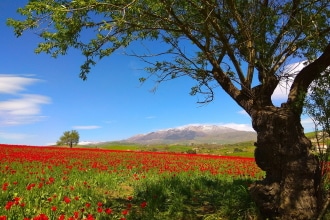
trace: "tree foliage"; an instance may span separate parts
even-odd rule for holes
[[[72,149],[73,145],[77,145],[79,142],[79,135],[78,131],[74,130],[70,130],[72,131],[65,131],[56,144],[59,145],[67,145],[71,147]]]
[[[28,29],[32,29],[42,40],[35,49],[37,53],[45,52],[54,57],[65,54],[72,48],[79,50],[86,59],[81,66],[80,77],[85,80],[97,61],[112,54],[120,48],[126,48],[133,42],[156,41],[158,46],[141,53],[130,53],[148,63],[145,69],[151,74],[139,79],[143,81],[150,77],[155,77],[158,82],[185,76],[195,80],[196,85],[192,87],[191,94],[203,94],[202,102],[213,101],[214,89],[219,86],[251,116],[253,128],[258,132],[255,154],[256,162],[260,168],[266,171],[266,178],[250,187],[250,191],[263,216],[270,219],[315,219],[318,208],[317,197],[319,182],[318,177],[319,163],[315,156],[309,153],[311,143],[304,135],[300,120],[306,94],[311,83],[322,76],[329,76],[327,69],[330,65],[330,2],[326,0],[234,0],[230,1],[212,0],[74,0],[30,0],[25,7],[18,9],[19,13],[24,16],[23,20],[8,19],[7,24],[13,27],[15,34],[19,36]],[[293,76],[294,78],[286,101],[279,108],[272,104],[271,97],[276,87]],[[307,64],[303,69],[289,74],[285,67],[292,62],[303,62]]]
[[[315,124],[316,128],[316,130],[321,131],[328,134],[326,135],[330,138],[330,78],[329,76],[325,76],[318,79],[311,84],[310,89],[310,93],[307,95],[305,104],[305,108],[306,112],[312,119]]]
[[[329,162],[330,148],[329,144],[330,136],[330,76],[326,76],[318,79],[311,84],[309,93],[306,98],[305,103],[305,111],[313,121],[315,128],[316,149],[319,155],[321,170],[321,188],[324,192],[322,193],[324,197],[323,199],[324,203],[320,216],[324,215],[328,207],[330,202],[329,191],[326,186],[329,182],[327,175],[329,174]]]
[[[146,69],[161,81],[182,76],[188,76],[196,80],[196,85],[192,89],[191,94],[201,93],[205,95],[205,101],[211,101],[213,97],[213,89],[219,85],[247,111],[246,103],[256,96],[256,85],[261,85],[262,91],[260,95],[270,97],[278,83],[288,76],[283,71],[285,65],[292,60],[308,60],[313,61],[323,53],[329,44],[329,4],[328,0],[314,1],[239,1],[189,0],[185,1],[165,0],[160,1],[146,0],[119,0],[115,1],[105,0],[78,0],[74,1],[62,0],[35,0],[29,2],[24,8],[20,8],[18,12],[25,16],[24,20],[8,19],[8,24],[15,28],[15,35],[20,36],[26,29],[32,29],[44,40],[37,46],[36,53],[45,52],[55,57],[66,54],[69,48],[75,48],[81,51],[86,60],[81,67],[80,78],[85,79],[96,61],[110,55],[119,48],[126,47],[133,41],[154,40],[164,43],[164,51],[150,54],[137,54],[141,58],[146,58],[158,55],[157,61],[148,61],[150,65]],[[303,94],[313,79],[319,76],[318,72],[317,74],[303,80],[299,77],[293,85],[289,97],[291,101],[296,101],[299,94]],[[317,64],[321,73],[329,63]],[[242,93],[248,97],[243,99]]]

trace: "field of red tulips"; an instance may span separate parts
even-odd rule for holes
[[[21,146],[13,145],[0,145],[0,220],[10,220],[79,219],[205,219],[244,219],[255,216],[256,211],[247,191],[248,185],[253,181],[262,177],[263,173],[256,166],[253,158],[230,157],[206,155],[123,151],[116,151],[97,149],[89,149]]]

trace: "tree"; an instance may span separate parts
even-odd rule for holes
[[[329,75],[320,78],[314,81],[310,86],[310,93],[306,96],[305,105],[305,112],[311,117],[314,122],[316,129],[316,131],[320,130],[328,136],[330,137],[330,77]]]
[[[79,134],[76,130],[72,130],[70,131],[65,131],[58,141],[57,140],[57,145],[66,145],[70,146],[71,149],[73,147],[73,145],[77,145],[79,142]]]
[[[328,0],[316,0],[310,1],[302,0],[284,1],[270,0],[235,0],[231,1],[209,0],[188,0],[184,1],[168,0],[78,0],[74,1],[64,0],[30,0],[26,6],[17,11],[26,18],[22,20],[8,19],[8,25],[14,27],[15,35],[20,36],[26,29],[33,29],[42,40],[36,49],[36,53],[45,52],[54,57],[67,54],[69,48],[74,48],[81,51],[86,60],[81,67],[80,77],[85,80],[96,61],[110,55],[119,48],[124,48],[134,41],[157,41],[161,47],[150,48],[150,54],[132,54],[147,62],[146,70],[151,73],[140,81],[153,76],[159,82],[184,76],[191,77],[196,83],[190,94],[204,94],[203,102],[213,101],[214,90],[219,86],[240,106],[250,115],[253,127],[257,133],[255,156],[257,165],[266,172],[266,177],[250,186],[250,191],[263,217],[273,219],[314,219],[319,211],[318,202],[318,187],[320,183],[320,164],[317,157],[310,153],[312,143],[305,135],[300,121],[305,97],[310,84],[322,74],[330,64],[330,30],[329,26],[330,4]],[[301,70],[296,72],[286,101],[279,107],[272,103],[271,97],[276,87],[287,80],[289,76],[284,67],[291,62],[301,62],[309,63]]]
[[[327,176],[329,172],[329,160],[330,150],[329,146],[330,134],[330,77],[329,75],[326,77],[322,77],[313,82],[310,86],[309,92],[306,97],[305,104],[305,111],[313,121],[315,128],[316,149],[320,160],[321,176],[320,193],[320,197],[324,197],[323,202],[320,198],[320,204],[324,204],[323,208],[320,214],[321,217],[329,205],[330,201],[330,191],[324,187],[328,184],[328,180]],[[328,146],[325,149],[324,146]]]

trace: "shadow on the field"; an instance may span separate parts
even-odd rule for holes
[[[132,201],[122,200],[117,198],[117,203],[128,203],[132,204],[129,215],[126,216],[126,219],[152,219],[156,220],[173,219],[179,220],[226,219],[257,219],[257,214],[256,207],[251,199],[247,188],[253,181],[249,179],[238,179],[232,180],[232,178],[225,179],[221,179],[205,176],[191,177],[187,176],[185,177],[172,175],[174,176],[164,178],[160,178],[156,180],[141,181],[141,185],[134,187],[134,197]],[[147,205],[143,209],[140,204],[145,201]]]

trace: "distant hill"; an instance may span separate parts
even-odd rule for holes
[[[200,144],[204,143],[211,144],[224,144],[233,143],[256,140],[256,133],[254,132],[236,130],[231,128],[221,126],[213,125],[190,125],[186,126],[156,131],[145,134],[140,134],[121,141],[121,142],[143,144]]]

